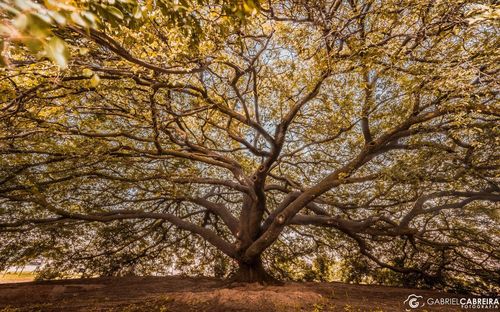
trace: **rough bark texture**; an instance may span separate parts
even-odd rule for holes
[[[260,258],[250,262],[239,262],[239,269],[235,273],[230,280],[230,282],[241,283],[256,283],[268,285],[283,285],[283,283],[278,280],[268,273],[265,269]]]

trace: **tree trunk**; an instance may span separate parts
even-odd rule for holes
[[[278,280],[268,273],[263,266],[260,257],[250,262],[239,262],[239,268],[232,277],[230,281],[238,283],[258,283],[266,285],[282,285],[283,283]]]

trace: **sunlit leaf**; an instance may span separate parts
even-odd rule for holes
[[[63,40],[55,36],[48,41],[45,50],[45,56],[55,62],[59,67],[63,69],[67,67],[68,63],[69,52],[65,43]]]
[[[98,86],[101,80],[99,76],[100,75],[94,74],[93,74],[90,80],[90,86],[94,88]]]

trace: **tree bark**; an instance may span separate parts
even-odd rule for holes
[[[255,260],[245,262],[241,261],[239,263],[239,267],[230,280],[231,282],[242,283],[257,283],[267,285],[282,285],[283,283],[278,280],[268,273],[265,269],[259,256]]]

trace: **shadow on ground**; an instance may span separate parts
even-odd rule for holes
[[[454,296],[450,294],[393,287],[341,284],[343,283],[287,283],[283,286],[264,286],[256,284],[236,285],[229,287],[219,280],[207,278],[193,278],[177,277],[128,277],[64,280],[0,285],[0,311],[163,311],[208,311],[212,312],[225,311],[338,311],[405,311],[404,301],[411,294],[421,295],[425,298],[438,298]],[[426,307],[427,311],[460,311],[458,306]],[[425,311],[423,308],[414,311]]]

